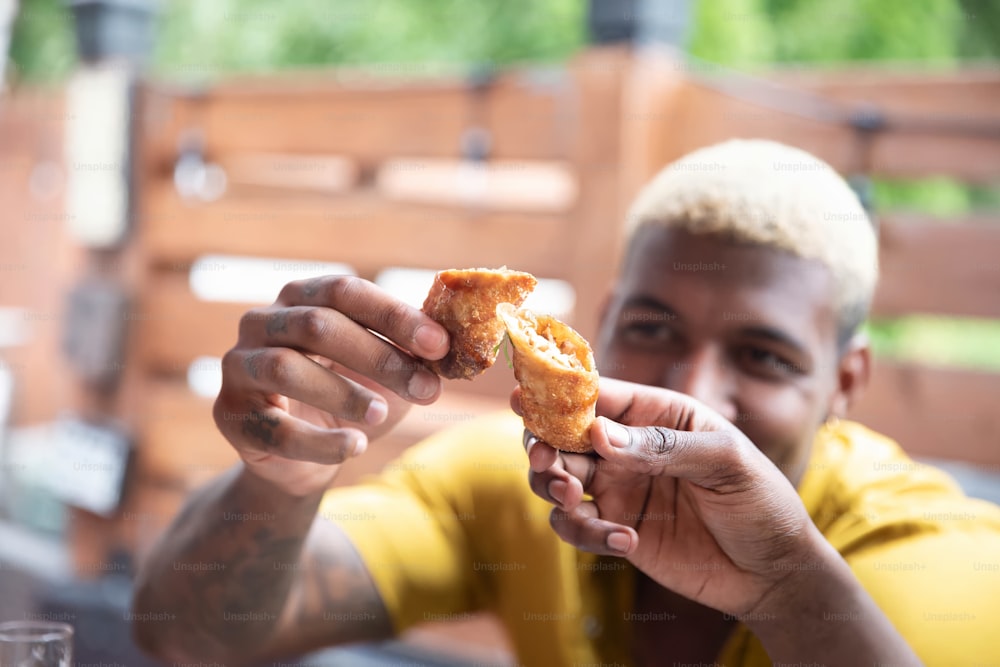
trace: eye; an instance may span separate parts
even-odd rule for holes
[[[751,374],[770,379],[779,379],[803,374],[804,370],[786,357],[766,348],[755,346],[746,346],[740,349],[738,357],[741,367]]]
[[[674,338],[674,333],[669,323],[662,313],[642,311],[629,311],[622,314],[617,328],[619,337],[628,344],[649,347],[663,345]]]

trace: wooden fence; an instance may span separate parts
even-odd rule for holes
[[[60,232],[58,196],[39,205],[26,195],[27,166],[7,168],[0,179],[5,201],[15,202],[1,233],[0,262],[28,267],[0,282],[3,302],[57,314],[62,293],[82,270],[98,271],[127,283],[135,304],[122,382],[115,395],[96,397],[73,386],[60,371],[57,317],[30,344],[6,353],[21,386],[14,419],[21,424],[49,419],[61,408],[118,419],[133,433],[137,457],[124,508],[110,520],[76,511],[72,526],[74,554],[80,573],[95,573],[113,547],[140,552],[159,534],[187,492],[236,459],[212,424],[209,401],[190,392],[186,370],[200,356],[218,357],[234,343],[239,316],[254,304],[201,302],[189,291],[188,274],[195,260],[211,253],[344,262],[369,279],[388,267],[510,266],[569,282],[577,293],[571,321],[587,336],[594,335],[602,298],[613,276],[623,212],[640,185],[666,163],[697,147],[734,137],[767,137],[797,145],[827,160],[844,173],[906,179],[943,175],[969,182],[995,183],[1000,175],[1000,137],[997,132],[1000,74],[984,71],[920,75],[873,71],[843,72],[779,71],[759,80],[695,70],[661,54],[638,55],[619,48],[594,48],[558,69],[508,71],[488,81],[439,80],[395,81],[357,75],[233,79],[192,91],[149,80],[140,87],[134,186],[137,203],[134,234],[114,259],[73,248]],[[1000,318],[1000,218],[977,214],[956,222],[900,213],[881,216],[883,275],[874,309],[878,317],[922,312]],[[1000,465],[1000,374],[877,361],[872,388],[854,416],[897,439],[914,455],[953,457],[997,470]],[[348,466],[340,483],[351,483],[433,429],[500,405],[513,382],[507,369],[495,369],[474,384],[449,383],[443,403],[413,413],[394,436]],[[0,120],[0,135],[10,164],[37,161],[40,150],[59,153],[58,123],[42,123],[29,109],[41,104],[57,119],[61,102],[56,94],[46,101],[6,100]],[[182,149],[222,168],[229,182],[218,199],[181,196],[174,173]],[[493,176],[471,176],[460,160],[487,149]],[[536,178],[551,188],[530,187]]]

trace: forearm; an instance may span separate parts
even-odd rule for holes
[[[167,659],[234,659],[253,655],[263,648],[277,625],[296,577],[305,539],[315,518],[322,493],[299,498],[284,493],[238,466],[198,492],[188,503],[156,547],[137,578],[133,621],[137,639],[149,650]]]
[[[922,663],[878,606],[853,575],[848,565],[831,546],[819,537],[822,543],[817,549],[815,559],[799,564],[787,581],[750,614],[750,628],[761,641],[773,663],[804,663],[819,661],[829,667],[880,664],[903,667]]]

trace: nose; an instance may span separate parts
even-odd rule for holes
[[[709,345],[692,350],[689,353],[672,361],[666,370],[665,387],[689,395],[712,408],[731,421],[736,418],[736,406],[732,396],[731,381],[722,353]]]

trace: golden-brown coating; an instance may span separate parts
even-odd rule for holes
[[[521,387],[520,403],[525,427],[544,442],[560,450],[581,453],[592,451],[588,430],[596,416],[595,409],[598,393],[599,379],[590,345],[579,333],[557,319],[546,315],[537,315],[525,309],[520,309],[501,303],[496,312],[504,322],[513,345],[513,363],[515,376]]]
[[[497,304],[509,303],[519,306],[535,288],[537,281],[531,274],[502,268],[497,270],[485,269],[446,270],[438,273],[422,308],[423,312],[443,326],[450,334],[450,350],[443,359],[426,363],[432,370],[445,378],[454,379],[459,378],[470,379],[480,374],[494,364],[498,352],[497,347],[504,335],[505,327],[496,314]]]

